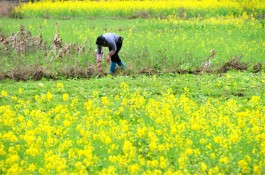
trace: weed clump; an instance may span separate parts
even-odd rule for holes
[[[235,70],[244,71],[248,70],[248,66],[249,67],[246,63],[241,62],[241,58],[237,57],[234,57],[234,58],[230,60],[220,67],[217,71],[219,73],[224,73],[230,70]]]

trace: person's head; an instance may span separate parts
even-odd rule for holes
[[[101,46],[106,44],[106,40],[105,39],[101,34],[98,38],[97,36],[96,44]]]

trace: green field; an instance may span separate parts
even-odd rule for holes
[[[211,8],[209,0],[196,1],[197,6],[192,5],[195,1],[185,1],[187,8],[171,9],[166,6],[163,15],[159,15],[163,10],[159,5],[154,9],[145,10],[130,8],[124,10],[122,2],[112,11],[105,7],[102,11],[96,2],[89,2],[95,5],[95,9],[87,12],[81,5],[72,10],[64,9],[58,10],[52,2],[45,3],[50,15],[43,9],[39,9],[43,4],[38,4],[32,8],[27,8],[16,13],[12,12],[9,17],[0,17],[0,158],[0,174],[101,174],[165,175],[178,174],[201,174],[218,175],[225,174],[260,175],[265,174],[265,54],[264,9],[260,0],[254,0],[250,2],[227,0],[214,2],[216,8]],[[120,53],[121,60],[128,66],[126,70],[118,68],[113,75],[109,75],[109,65],[104,62],[101,68],[97,70],[94,54],[96,48],[95,41],[98,35],[112,31],[124,37],[124,43]],[[208,57],[212,63],[207,67],[200,66]],[[152,2],[138,2],[139,6],[145,3],[152,7]],[[217,55],[210,57],[210,50],[215,50]],[[54,41],[59,43],[57,47],[52,47]],[[200,7],[204,2],[208,7]],[[85,8],[90,8],[88,0],[87,4]],[[157,1],[162,4],[167,2]]]
[[[0,19],[0,31],[5,36],[9,36],[12,32],[15,33],[19,32],[21,24],[25,26],[26,30],[30,31],[33,36],[37,36],[41,33],[46,45],[45,49],[37,49],[20,54],[13,52],[6,54],[2,50],[1,69],[1,73],[13,69],[21,69],[22,64],[25,67],[30,65],[34,67],[37,64],[42,66],[46,73],[55,76],[58,74],[68,74],[66,72],[74,66],[80,68],[86,69],[95,65],[93,54],[96,48],[95,41],[96,37],[105,32],[114,32],[118,33],[125,38],[123,47],[120,53],[122,59],[126,64],[130,74],[139,74],[143,69],[148,71],[153,70],[160,73],[175,72],[182,70],[192,71],[197,69],[210,55],[209,51],[212,49],[216,50],[216,56],[211,62],[211,66],[208,70],[218,70],[227,62],[237,58],[252,71],[254,66],[258,64],[263,64],[264,71],[264,57],[265,53],[264,49],[265,45],[264,40],[264,24],[259,20],[250,20],[242,18],[237,18],[233,19],[221,17],[213,20],[206,19],[182,20],[166,19],[162,20],[156,19],[136,19],[132,20],[126,19],[67,19],[69,20],[28,18],[24,19]],[[62,40],[62,45],[73,43],[84,46],[85,53],[78,54],[74,53],[67,55],[62,58],[55,59],[51,62],[53,55],[56,57],[57,53],[51,55],[47,54],[57,30],[56,23],[59,23],[59,35]],[[103,63],[103,72],[108,72],[108,65]]]

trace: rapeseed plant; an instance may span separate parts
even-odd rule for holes
[[[98,174],[191,174],[195,172],[212,174],[247,173],[264,174],[265,137],[264,128],[264,96],[253,95],[248,99],[233,98],[225,99],[221,97],[215,98],[207,98],[199,103],[192,88],[184,86],[182,93],[176,95],[173,88],[161,88],[160,96],[152,96],[142,88],[137,89],[133,88],[126,82],[122,82],[117,86],[121,88],[115,95],[108,97],[97,91],[89,91],[88,98],[67,92],[67,85],[55,83],[50,86],[55,88],[43,87],[41,92],[34,92],[29,99],[17,90],[10,92],[6,89],[4,94],[12,94],[15,98],[10,98],[6,95],[0,97],[7,105],[0,105],[0,125],[1,129],[0,138],[0,171],[4,174],[28,174],[32,173],[43,174],[67,174],[71,173],[82,174],[89,173]],[[230,80],[233,85],[234,74],[228,74],[222,77],[224,82]],[[157,77],[153,77],[153,82],[158,83]],[[116,100],[111,100],[112,96]]]
[[[167,16],[171,15],[186,18],[190,16],[194,17],[199,16],[214,16],[228,15],[232,14],[241,15],[247,12],[252,12],[252,14],[261,13],[265,7],[264,3],[260,0],[254,0],[246,2],[244,1],[224,0],[220,1],[216,0],[204,0],[198,1],[194,0],[180,1],[164,0],[166,1],[121,1],[118,0],[114,1],[62,1],[44,1],[32,3],[24,3],[16,8],[15,11],[23,15],[28,16],[45,16],[49,15],[57,17],[60,16],[105,16],[121,16],[125,17],[137,15],[137,13],[142,13],[146,15],[146,17],[151,16],[157,16],[162,15]]]
[[[3,91],[5,90],[1,91],[1,96],[3,97],[7,97],[8,95],[7,91]]]

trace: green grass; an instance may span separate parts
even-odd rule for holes
[[[17,94],[20,87],[24,89],[23,95],[25,100],[32,100],[35,95],[46,93],[48,91],[57,92],[55,85],[58,82],[65,84],[63,92],[76,97],[80,100],[84,102],[88,100],[94,92],[99,92],[99,97],[105,96],[109,96],[113,98],[121,93],[119,89],[122,82],[127,82],[129,89],[128,94],[132,93],[137,90],[141,90],[142,93],[148,94],[148,97],[153,98],[159,97],[169,89],[172,89],[172,93],[177,96],[180,94],[185,93],[190,94],[192,99],[201,102],[209,98],[223,98],[223,100],[232,98],[245,99],[249,99],[253,96],[264,96],[265,91],[264,87],[265,79],[264,73],[253,74],[245,72],[232,72],[234,71],[221,75],[217,75],[203,74],[198,76],[194,75],[188,75],[168,74],[157,76],[145,76],[127,77],[119,76],[115,77],[95,78],[87,80],[85,79],[63,79],[56,81],[51,81],[43,79],[42,81],[15,82],[10,80],[2,81],[0,87],[0,92],[3,90],[8,91],[10,95]],[[6,104],[5,99],[1,98],[1,104]]]
[[[254,65],[264,61],[265,49],[265,43],[263,38],[265,38],[263,22],[259,20],[235,19],[218,18],[212,21],[206,19],[182,20],[167,19],[163,20],[153,19],[136,19],[132,20],[126,19],[70,19],[66,20],[60,19],[44,19],[36,18],[12,19],[0,18],[0,32],[6,36],[13,32],[19,31],[20,25],[24,25],[34,36],[38,35],[41,26],[44,39],[49,47],[56,31],[56,22],[60,23],[60,36],[64,43],[72,43],[85,44],[86,48],[91,48],[93,51],[96,47],[95,40],[98,35],[108,32],[114,32],[119,34],[125,38],[123,47],[120,53],[122,59],[130,70],[137,72],[145,67],[153,68],[161,72],[165,72],[180,69],[186,69],[191,70],[197,68],[209,55],[209,50],[214,49],[218,52],[212,63],[212,69],[219,67],[229,60],[235,57],[240,57],[241,61],[245,62],[249,65]],[[47,67],[45,60],[49,60],[42,51],[35,53],[30,53],[24,54],[20,57],[15,54],[11,54],[12,60],[9,55],[5,55],[1,52],[2,58],[0,62],[2,71],[11,69],[20,65],[19,60],[25,65],[40,64]],[[63,67],[75,64],[83,68],[95,63],[92,53],[88,55],[75,55],[58,61],[52,65],[54,70],[57,67]],[[103,63],[103,68],[106,72],[109,66]],[[213,21],[217,21],[216,25]]]

